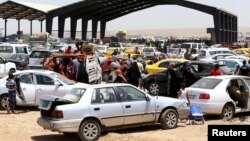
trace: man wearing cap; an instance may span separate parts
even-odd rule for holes
[[[16,104],[16,91],[17,87],[16,83],[14,79],[14,75],[11,73],[9,73],[9,76],[6,83],[6,87],[8,88],[8,92],[9,102],[7,109],[7,113],[9,114],[12,113],[10,112],[15,113],[14,111]]]

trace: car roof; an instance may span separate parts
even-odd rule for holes
[[[208,76],[204,78],[217,78],[222,79],[235,78],[250,78],[246,76],[234,75],[219,75],[217,76]]]
[[[35,70],[31,69],[33,70],[25,70],[16,72],[16,74],[25,73],[36,73],[37,72],[49,74],[52,73],[56,73],[54,71],[44,70],[39,70],[33,69]]]

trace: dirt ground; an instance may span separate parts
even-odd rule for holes
[[[110,132],[103,134],[99,141],[154,141],[207,141],[207,125],[218,124],[226,125],[231,124],[250,124],[250,122],[241,122],[238,115],[233,121],[224,121],[216,117],[212,117],[206,118],[206,121],[204,125],[187,125],[186,127],[181,124],[180,123],[176,129],[166,130],[161,130],[160,126],[148,126],[137,128],[123,130],[115,132]],[[7,115],[5,111],[0,111],[0,140],[3,141],[78,141],[79,139],[77,135],[69,137],[63,135],[56,132],[52,132],[47,130],[45,130],[36,123],[37,119],[40,115],[39,111],[35,110],[18,110],[19,114],[13,114]],[[243,116],[250,116],[250,113],[247,113],[247,115],[244,114]]]

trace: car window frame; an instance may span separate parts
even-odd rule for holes
[[[55,85],[54,82],[55,83],[55,79],[52,78],[52,77],[45,74],[39,73],[35,73],[34,76],[36,84],[35,82],[36,85],[51,86],[55,86]],[[53,85],[49,84],[38,84],[37,75],[42,75],[44,77],[45,76],[51,78],[53,81],[53,83],[54,81]]]
[[[99,87],[101,88],[94,88],[91,96],[91,104],[94,105],[98,105],[109,104],[116,103],[120,102],[120,99],[117,93],[115,88],[113,87]],[[93,102],[93,97],[95,93],[96,95],[96,91],[99,89],[99,90],[102,89],[113,89],[114,95],[116,98],[116,100],[111,102],[112,101],[105,101],[105,100],[104,98],[102,102],[102,100],[99,102]],[[102,95],[104,94],[100,92]]]
[[[142,92],[139,90],[131,86],[117,86],[116,89],[119,94],[120,101],[123,102],[134,102],[143,101],[147,101],[147,95],[143,92]],[[123,100],[123,99],[121,95],[122,93],[119,89],[119,87],[128,87],[133,89],[139,92],[145,96],[145,99],[144,99],[139,100],[141,99],[136,100],[138,99],[132,100],[127,100],[129,99]],[[127,90],[122,92],[128,92],[128,88],[125,89]],[[133,98],[132,96],[131,98]]]

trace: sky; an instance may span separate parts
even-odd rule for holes
[[[122,30],[145,29],[157,29],[180,28],[201,28],[213,27],[213,17],[210,15],[191,9],[183,7],[176,5],[160,5],[162,6],[157,6],[136,12],[127,15],[111,21],[107,23],[106,30]],[[250,27],[250,20],[249,16],[250,10],[249,11],[250,0],[188,0],[191,1],[212,6],[223,9],[238,16],[238,27]],[[42,3],[54,5],[66,5],[80,0],[19,0],[22,1],[29,2]],[[8,20],[8,34],[16,33],[17,29],[17,20]],[[30,33],[30,23],[26,20],[21,20],[21,30],[25,33]],[[37,21],[33,21],[33,33],[37,33],[40,32],[40,23]],[[57,18],[55,18],[53,24],[53,30],[58,30]],[[66,19],[65,30],[69,30],[70,28],[69,19]],[[3,19],[0,19],[0,34],[3,27],[4,29],[4,23]],[[80,19],[78,22],[77,30],[81,29]],[[88,30],[91,30],[91,20],[89,24]],[[45,31],[45,22],[43,22],[43,28]],[[7,0],[0,0],[0,4],[1,3]]]

